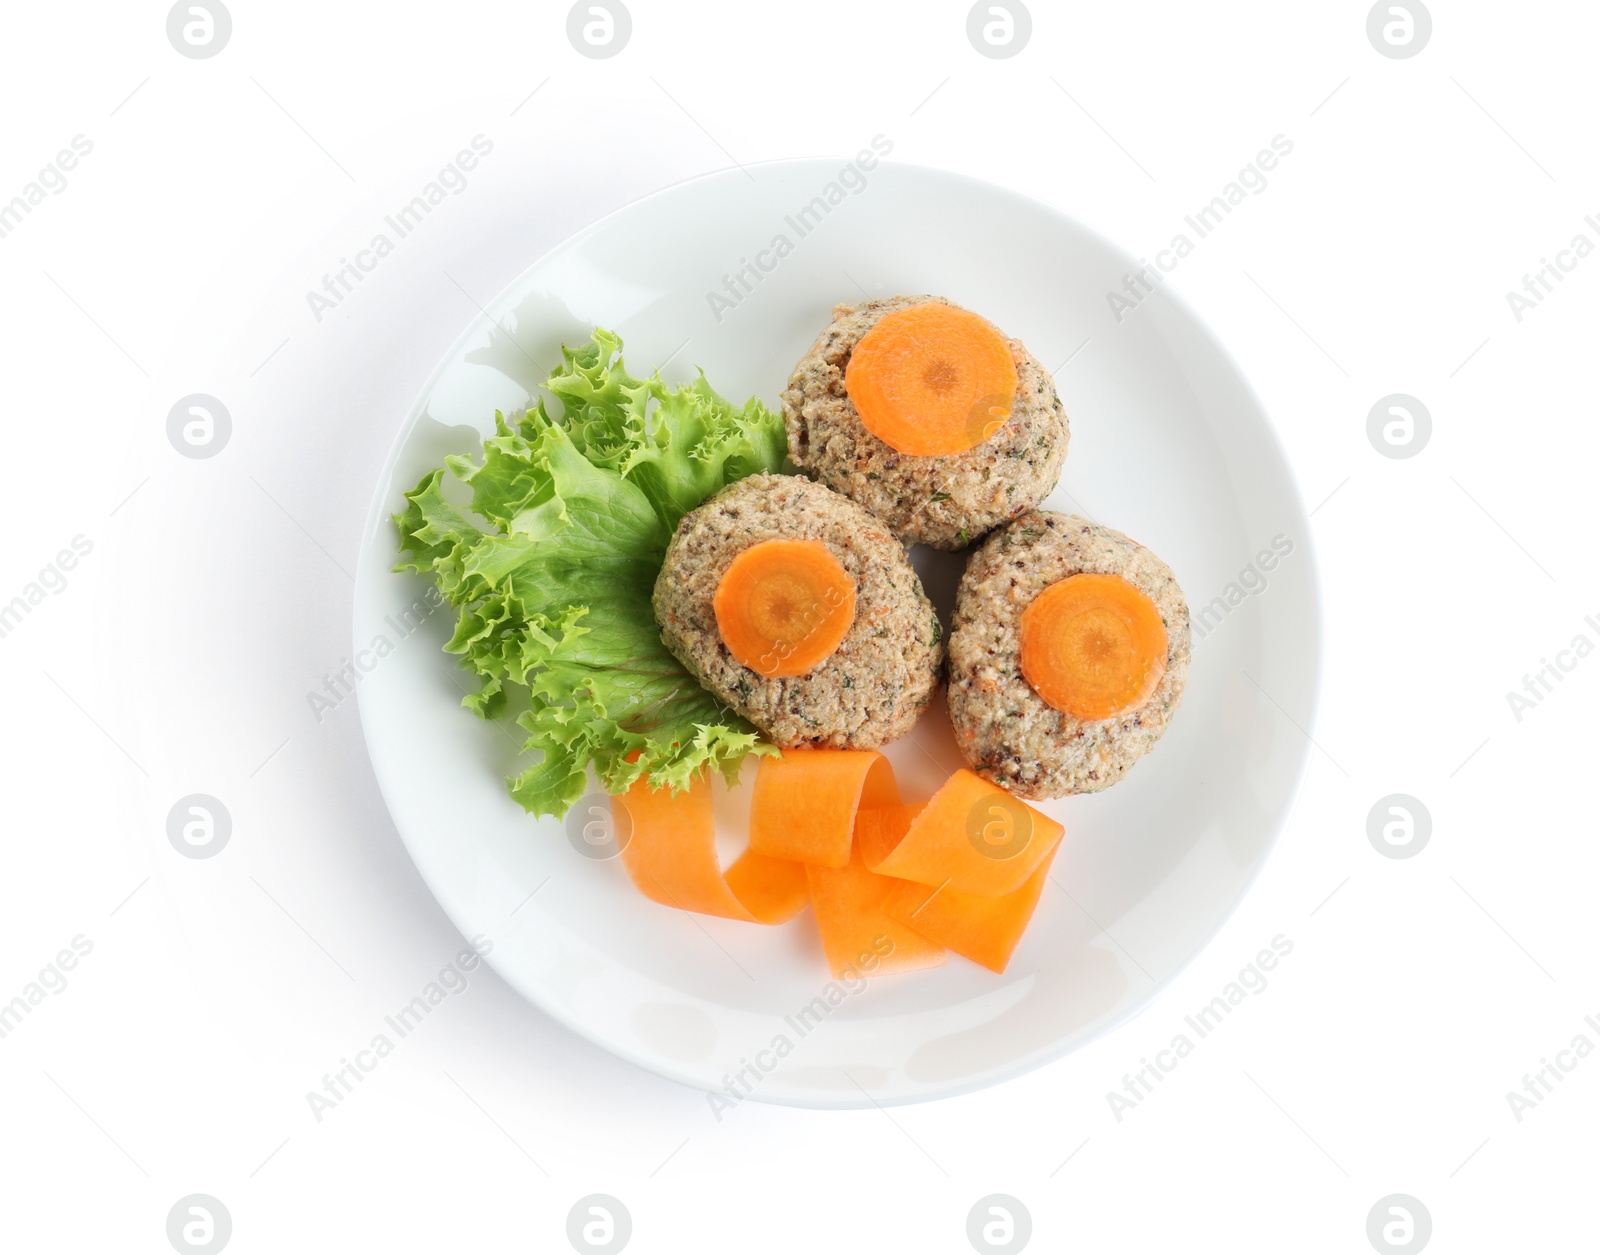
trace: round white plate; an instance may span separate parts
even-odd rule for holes
[[[608,1050],[671,1078],[761,1101],[838,1107],[920,1100],[983,1086],[1042,1064],[1126,1018],[1199,952],[1242,897],[1288,813],[1306,758],[1320,667],[1319,609],[1308,522],[1269,422],[1235,365],[1188,311],[1158,288],[1118,324],[1107,298],[1135,267],[1131,259],[1056,211],[995,186],[926,168],[808,160],[750,166],[675,185],[612,214],[540,259],[495,300],[451,350],[407,417],[376,488],[360,557],[354,619],[363,727],[389,811],[423,876],[463,935],[490,940],[489,962],[536,1006]],[[684,913],[645,900],[617,862],[581,857],[560,821],[529,818],[506,794],[504,777],[518,770],[517,729],[480,721],[459,706],[468,679],[439,648],[451,632],[448,612],[418,616],[427,581],[393,572],[401,494],[447,454],[473,452],[499,410],[521,410],[566,343],[582,343],[595,323],[619,331],[635,375],[662,363],[669,383],[690,378],[697,364],[728,398],[757,394],[771,404],[836,303],[901,293],[939,293],[984,314],[1054,370],[1073,433],[1063,481],[1046,504],[1117,527],[1158,552],[1176,571],[1197,621],[1194,660],[1181,710],[1159,747],[1107,793],[1043,804],[1068,834],[1035,918],[1003,977],[951,955],[943,968],[880,978],[856,990],[830,982],[810,912],[776,929]],[[961,763],[939,702],[912,735],[887,749],[908,797],[926,796]],[[946,621],[962,558],[919,549],[912,555]],[[734,794],[717,785],[719,836],[731,858],[743,838],[751,765]],[[724,282],[747,263],[764,268],[733,303]]]

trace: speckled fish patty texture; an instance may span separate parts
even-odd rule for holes
[[[671,542],[653,593],[653,606],[665,646],[713,693],[783,747],[877,748],[912,729],[937,688],[943,660],[942,634],[934,610],[902,548],[881,522],[844,497],[803,477],[761,474],[740,481],[683,518]],[[856,613],[850,628],[835,652],[804,677],[768,677],[735,661],[721,639],[712,603],[719,582],[736,556],[756,543],[779,539],[823,542],[857,585]]]
[[[1033,510],[991,536],[971,557],[958,591],[949,647],[949,708],[958,743],[975,772],[1027,799],[1045,799],[1097,791],[1117,782],[1161,737],[1179,705],[1192,652],[1188,606],[1171,569],[1151,552],[1119,532],[1075,516]],[[1050,585],[1081,572],[1120,575],[1149,596],[1161,614],[1168,640],[1166,672],[1149,701],[1135,711],[1108,720],[1082,721],[1045,703],[1023,677],[1020,662],[1020,622],[1024,609]]]
[[[1051,376],[1018,340],[1007,339],[1018,373],[1018,392],[1011,419],[989,439],[964,453],[934,458],[902,455],[865,428],[846,391],[845,374],[854,346],[879,319],[890,312],[926,302],[952,303],[939,296],[900,296],[833,308],[833,320],[797,365],[782,398],[791,460],[809,475],[855,501],[883,521],[905,544],[924,543],[939,549],[958,550],[1036,504],[1056,486],[1066,454],[1070,429]]]

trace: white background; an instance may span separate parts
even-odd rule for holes
[[[609,61],[581,57],[566,39],[564,4],[342,5],[234,0],[231,42],[212,60],[177,55],[160,4],[9,5],[0,19],[0,203],[82,134],[94,151],[0,243],[6,518],[0,602],[18,593],[79,534],[94,550],[0,645],[8,809],[0,893],[0,1001],[13,997],[80,933],[94,949],[0,1045],[5,1249],[167,1251],[166,1213],[188,1193],[215,1195],[233,1216],[232,1251],[564,1250],[567,1209],[595,1191],[625,1202],[637,1251],[965,1251],[968,1208],[991,1192],[1022,1200],[1039,1250],[1365,1251],[1368,1209],[1396,1191],[1423,1200],[1437,1251],[1566,1250],[1592,1245],[1600,1055],[1588,1057],[1518,1122],[1505,1096],[1600,1016],[1591,723],[1600,662],[1587,659],[1519,722],[1505,696],[1600,616],[1591,495],[1600,256],[1587,259],[1519,324],[1505,297],[1600,212],[1593,5],[1434,3],[1432,41],[1411,60],[1381,57],[1367,40],[1365,3],[1034,4],[1031,42],[1007,61],[974,52],[962,3],[632,3],[632,41]],[[801,1112],[748,1103],[718,1124],[701,1094],[634,1070],[555,1026],[483,969],[319,1124],[304,1098],[461,948],[389,825],[365,756],[354,701],[316,724],[303,696],[348,653],[350,570],[372,482],[407,404],[475,308],[566,234],[646,191],[735,161],[854,152],[882,132],[899,159],[958,170],[1029,192],[1147,257],[1279,133],[1295,151],[1169,280],[1234,353],[1278,424],[1312,517],[1327,606],[1328,662],[1310,777],[1267,870],[1210,948],[1133,1022],[1037,1073],[979,1094],[891,1111]],[[320,323],[304,297],[478,133],[495,145],[468,183]],[[1105,1098],[1279,932],[1295,947],[1259,993],[1120,1122]],[[165,438],[168,408],[196,391],[227,403],[234,435],[215,459],[185,460]],[[166,811],[191,791],[223,799],[234,834],[216,858],[188,860],[166,840]],[[1369,408],[1402,391],[1432,411],[1432,440],[1408,461],[1380,457],[1365,435]],[[1432,841],[1415,858],[1383,858],[1366,839],[1368,809],[1398,791],[1432,812]]]

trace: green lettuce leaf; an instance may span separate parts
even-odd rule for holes
[[[669,390],[656,373],[649,380],[634,379],[622,365],[620,338],[597,328],[591,344],[577,350],[563,348],[563,365],[548,378],[546,388],[563,402],[565,412],[560,422],[576,449],[596,466],[619,471],[643,491],[671,534],[681,516],[727,485],[758,471],[776,472],[786,460],[786,437],[781,417],[755,398],[736,408],[713,389],[700,371],[695,382]],[[540,408],[538,420],[548,422]]]
[[[735,408],[703,378],[671,390],[655,375],[640,381],[625,371],[618,336],[597,328],[589,345],[567,350],[545,386],[561,403],[562,415],[552,418],[541,401],[511,425],[500,413],[479,458],[453,456],[406,494],[407,508],[395,517],[403,557],[396,570],[429,574],[458,614],[447,648],[480,682],[463,704],[484,718],[502,717],[513,694],[526,706],[516,721],[527,734],[524,749],[540,758],[508,783],[513,797],[532,813],[561,815],[585,792],[590,768],[613,794],[646,775],[653,786],[683,789],[700,770],[714,766],[733,782],[746,754],[773,752],[754,729],[702,688],[662,644],[649,600],[668,542],[682,514],[746,474],[782,469],[786,445],[781,417],[754,398]],[[447,472],[471,494],[467,508],[453,504],[445,490]]]

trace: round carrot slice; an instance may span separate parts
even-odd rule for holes
[[[897,452],[913,456],[957,455],[982,443],[1009,420],[1018,388],[1017,369],[1006,339],[987,320],[969,311],[933,301],[894,311],[881,318],[855,345],[845,372],[846,390],[865,427]]]
[[[824,544],[814,540],[772,540],[755,544],[738,555],[723,575],[713,596],[713,609],[724,645],[739,663],[767,677],[805,676],[835,652],[854,620],[856,600],[855,582]]]
[[[1047,587],[1021,615],[1021,670],[1025,679],[1049,706],[1081,720],[1104,720],[1131,712],[1147,702],[1165,674],[1168,643],[1166,629],[1156,604],[1143,592],[1121,576],[1085,573],[1068,577]]]

